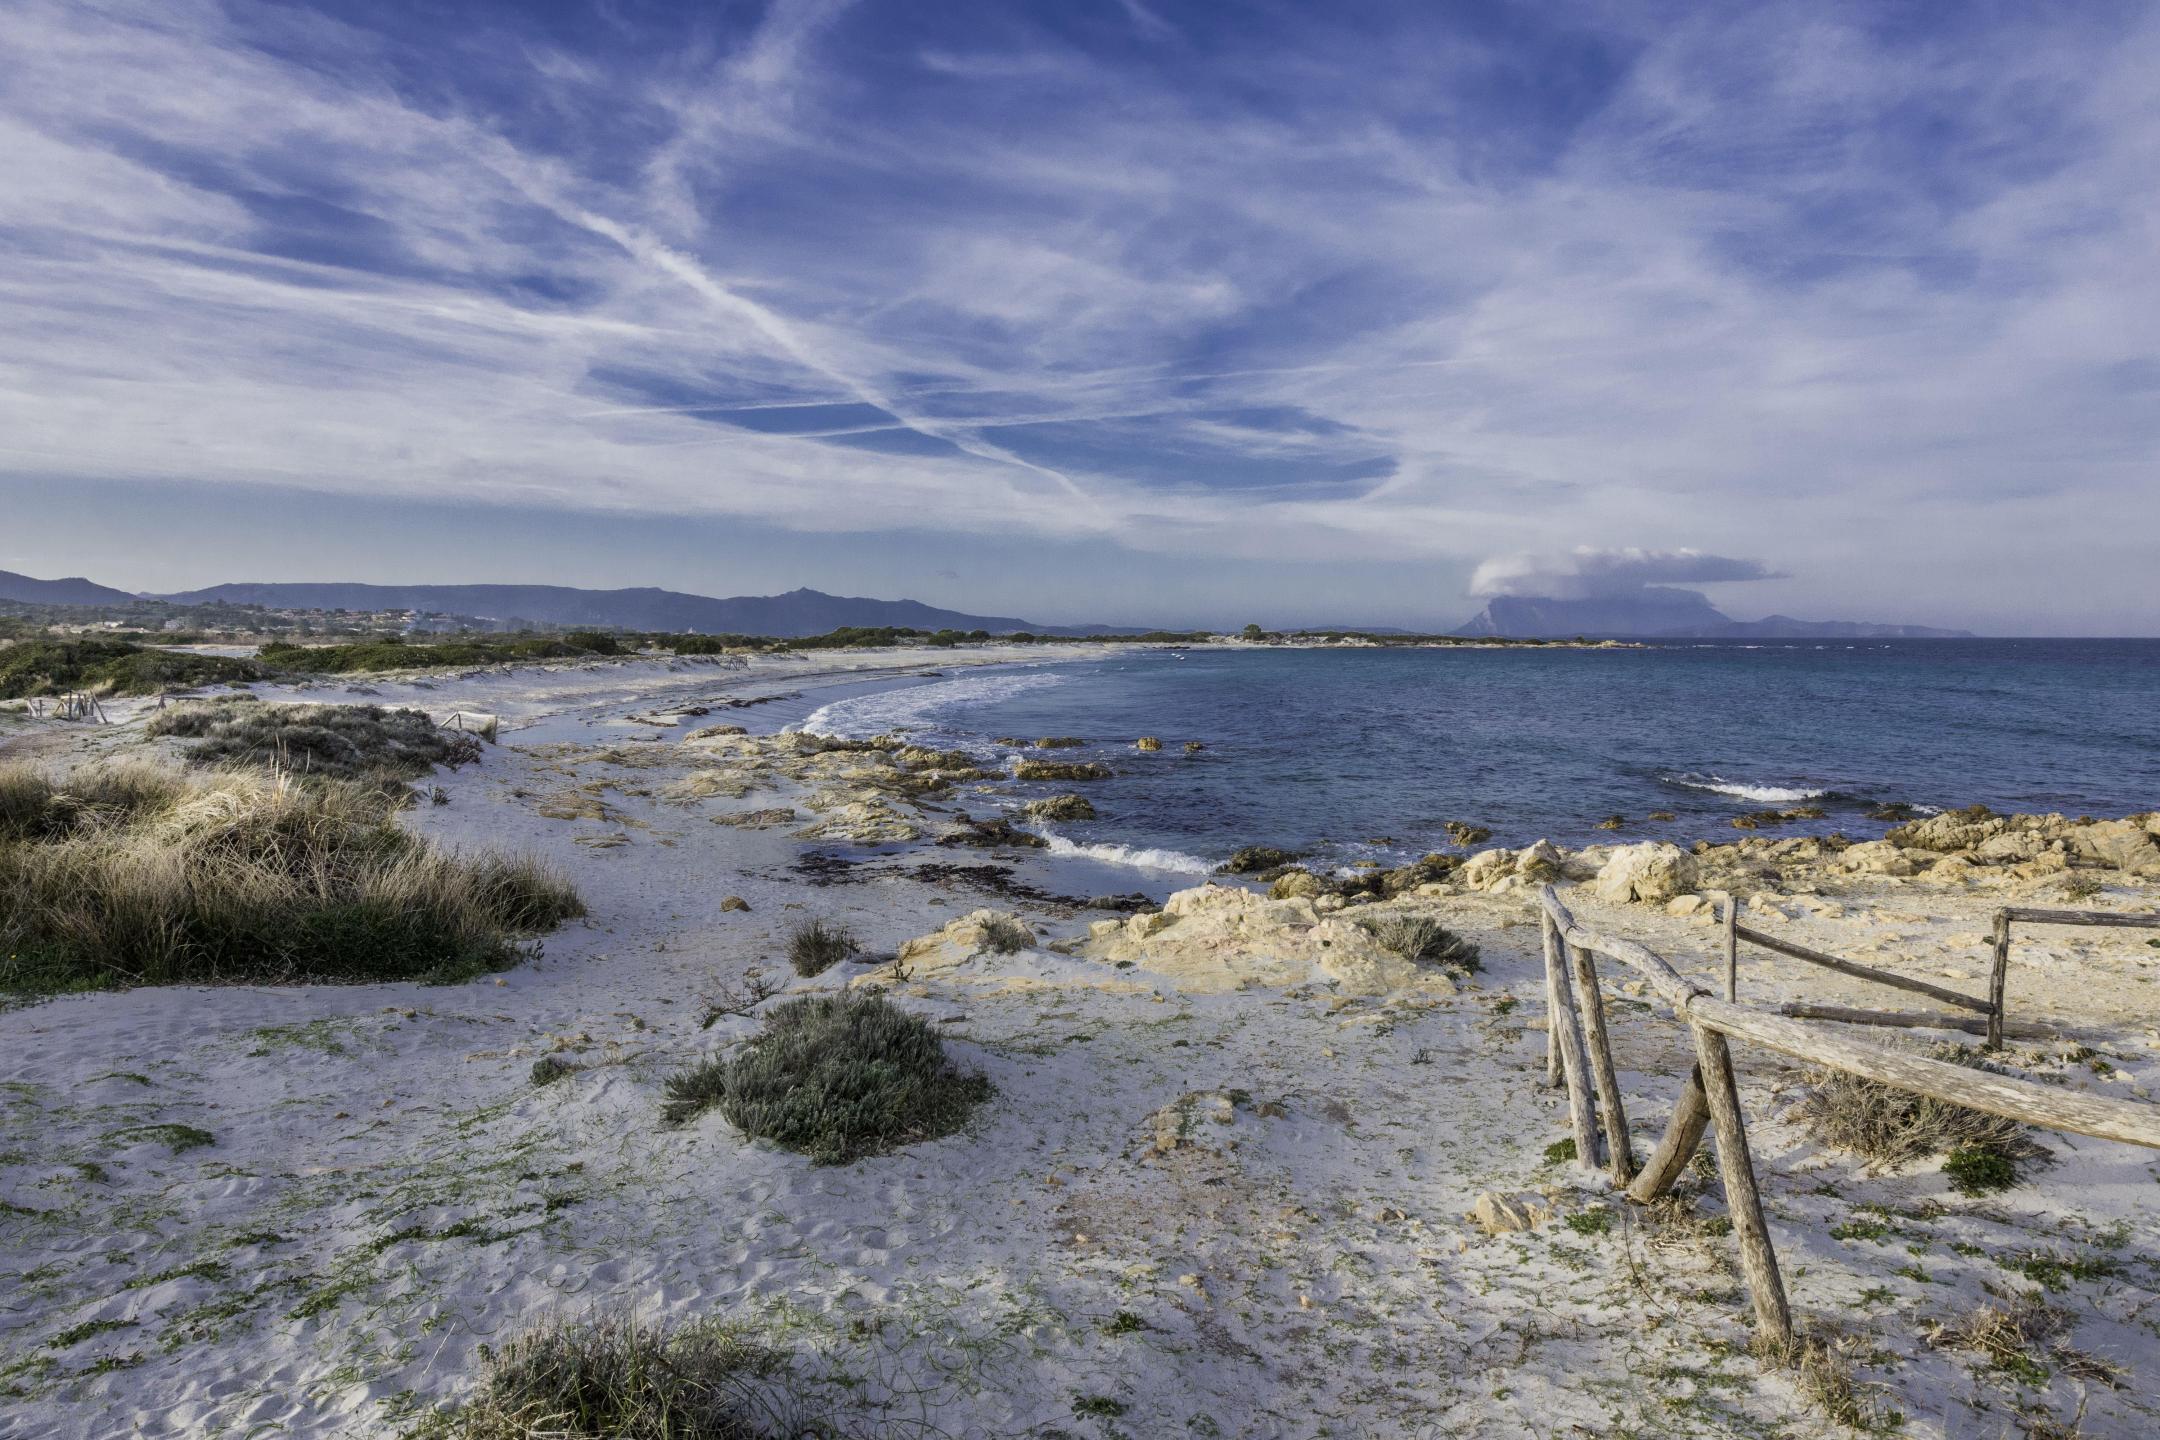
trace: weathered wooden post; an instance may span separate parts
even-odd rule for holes
[[[1615,1187],[1625,1187],[1633,1177],[1634,1163],[1627,1123],[1611,1051],[1604,1004],[1592,952],[1582,946],[1567,945],[1584,1028],[1587,1051],[1595,1084],[1606,1144],[1606,1159]]]
[[[1558,952],[1563,944],[1556,926],[1548,916],[1546,933],[1553,980],[1554,1007],[1548,1021],[1561,1055],[1568,1094],[1572,1132],[1576,1143],[1578,1167],[1595,1172],[1599,1165],[1598,1142],[1581,1025],[1567,967]]]
[[[1630,1199],[1645,1204],[1668,1192],[1681,1176],[1698,1148],[1710,1118],[1700,1065],[1692,1066],[1664,1136],[1626,1191]]]
[[[1559,1039],[1559,1017],[1561,1013],[1559,986],[1559,944],[1556,923],[1548,913],[1542,916],[1542,932],[1548,1005],[1546,1086],[1557,1089],[1564,1081],[1562,1050]]]
[[[1726,999],[1737,1003],[1737,948],[1738,944],[1737,921],[1738,902],[1737,896],[1728,894],[1724,908],[1723,922],[1726,965]]]
[[[1991,974],[1985,1048],[1991,1052],[2002,1047],[2008,958],[2010,947],[2010,911],[2006,908],[1996,910],[1993,928],[1993,960]]]
[[[1739,1244],[1743,1268],[1763,1336],[1781,1349],[1793,1341],[1792,1321],[1775,1253],[1770,1241],[1750,1158],[1735,1077],[1725,1036],[1697,1022],[1692,1027],[1700,1074],[1717,1138],[1717,1152],[1729,1215]]]

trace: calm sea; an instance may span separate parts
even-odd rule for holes
[[[1862,812],[1882,801],[2113,816],[2160,806],[2160,640],[1996,640],[1742,644],[1685,642],[1628,650],[1211,650],[1123,653],[1097,660],[959,674],[834,701],[806,717],[808,729],[854,736],[907,728],[937,743],[984,750],[995,737],[1082,736],[1089,743],[1054,757],[1101,760],[1117,774],[1093,785],[1019,785],[1015,797],[1077,789],[1091,796],[1098,820],[1042,827],[1057,848],[1166,871],[1202,871],[1242,844],[1274,843],[1346,861],[1412,856],[1441,846],[1449,819],[1490,826],[1496,842],[1735,838],[1732,817],[1760,809],[1820,805],[1826,818],[1761,833],[1882,833]],[[1140,735],[1161,737],[1161,753],[1134,750]],[[1614,813],[1627,820],[1618,835],[1595,828]]]

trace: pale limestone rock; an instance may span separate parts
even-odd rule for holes
[[[1849,846],[1839,857],[1840,867],[1851,872],[1897,876],[1910,876],[1918,869],[1899,847],[1887,841],[1873,841]]]
[[[936,932],[910,940],[901,946],[896,958],[898,967],[916,975],[929,976],[959,968],[991,948],[991,931],[1007,926],[1016,926],[1032,935],[1031,929],[1013,912],[982,908],[950,922]]]
[[[1509,1197],[1496,1192],[1485,1192],[1478,1197],[1471,1214],[1473,1221],[1489,1236],[1528,1230],[1552,1216],[1550,1206],[1535,1197]]]
[[[1255,984],[1277,988],[1326,980],[1345,995],[1377,995],[1407,990],[1438,994],[1453,993],[1453,983],[1443,975],[1422,969],[1382,948],[1363,927],[1330,913],[1331,906],[1299,898],[1275,900],[1238,887],[1207,885],[1172,894],[1160,915],[1134,917],[1119,928],[1094,930],[1083,952],[1097,961],[1129,961],[1182,990],[1195,993],[1222,993]]]
[[[1515,860],[1514,853],[1501,847],[1479,852],[1468,859],[1457,872],[1458,877],[1464,884],[1477,889],[1487,889],[1499,880],[1514,874]]]
[[[1699,879],[1699,868],[1694,857],[1671,843],[1654,841],[1616,848],[1597,876],[1595,892],[1600,899],[1615,903],[1641,902],[1658,903],[1695,890]]]
[[[1667,914],[1680,918],[1689,918],[1708,907],[1709,903],[1702,895],[1692,893],[1677,896],[1667,902],[1665,908]]]
[[[2160,876],[2160,848],[2141,824],[2131,820],[2101,821],[2069,830],[2067,838],[2075,854],[2081,858],[2100,861],[2128,874]]]

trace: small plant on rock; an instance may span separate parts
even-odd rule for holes
[[[1380,946],[1413,963],[1439,965],[1468,972],[1482,968],[1478,946],[1430,917],[1411,914],[1361,918],[1358,922]]]

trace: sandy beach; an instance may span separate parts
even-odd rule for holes
[[[2009,1190],[1967,1198],[1930,1161],[1885,1174],[1817,1144],[1793,1114],[1805,1067],[1736,1048],[1752,1144],[1796,1317],[1839,1350],[1858,1410],[1836,1418],[1792,1371],[1760,1364],[1713,1171],[1692,1178],[1685,1203],[1640,1209],[1547,1151],[1569,1134],[1564,1093],[1547,1087],[1536,862],[1502,850],[1383,901],[1266,897],[1266,889],[1135,870],[1121,888],[1171,903],[1132,914],[1084,903],[1112,886],[1043,852],[947,844],[990,777],[911,794],[895,754],[772,732],[761,716],[906,673],[1098,653],[1084,646],[841,653],[747,663],[640,661],[261,688],[266,698],[367,701],[500,717],[500,739],[405,820],[447,847],[528,851],[562,868],[590,908],[517,969],[466,985],[155,988],[57,998],[0,1014],[0,1433],[78,1437],[395,1435],[470,1390],[483,1348],[557,1313],[731,1318],[796,1355],[807,1383],[864,1433],[981,1436],[1845,1435],[1860,1427],[1917,1436],[2147,1436],[2160,1422],[2160,1153],[2113,1142],[2037,1133],[2050,1158]],[[744,1139],[716,1115],[670,1130],[657,1117],[665,1078],[753,1032],[752,976],[794,992],[873,987],[939,1024],[953,1053],[995,1087],[963,1133],[837,1167]],[[1957,876],[1765,837],[1700,857],[1697,887],[1654,902],[1600,898],[1604,851],[1559,854],[1550,873],[1576,914],[1723,986],[1711,898],[1736,894],[1750,926],[1963,990],[1983,983],[1995,906],[2058,901],[2063,876],[2040,863]],[[2153,931],[2078,929],[2020,937],[2010,1013],[2050,1033],[2009,1048],[2022,1072],[2102,1095],[2149,1101],[2160,1084]],[[1685,1029],[1622,973],[1610,973],[1614,1052],[1639,1149],[1656,1140],[1692,1058]],[[2009,1369],[1943,1338],[1962,1316],[2027,1292],[2065,1312],[2061,1358]],[[1355,913],[1434,915],[1481,949],[1473,974],[1413,967],[1372,947]],[[1885,1003],[1870,986],[1751,951],[1739,979],[1751,1002]],[[787,927],[815,915],[853,929],[865,959],[801,980],[780,956]],[[49,765],[145,748],[133,724],[99,728],[0,737]],[[2082,905],[2150,911],[2160,880],[2122,870]],[[979,944],[983,910],[1016,916],[1036,939],[1006,956]],[[528,1077],[545,1055],[579,1067],[545,1088]],[[1496,1198],[1527,1222],[1492,1224]]]

